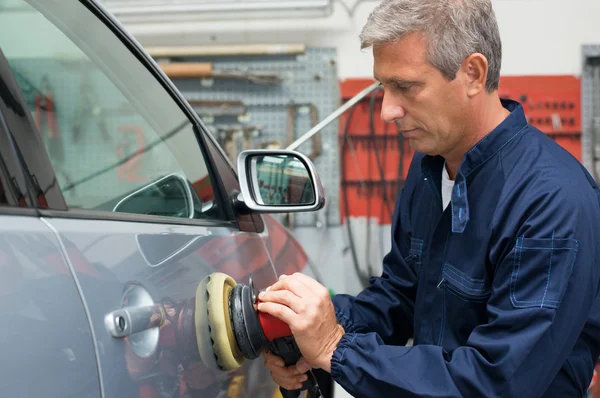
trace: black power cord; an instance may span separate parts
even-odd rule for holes
[[[370,268],[366,274],[362,271],[358,261],[352,228],[349,209],[349,204],[347,192],[347,187],[348,181],[346,180],[345,147],[350,138],[349,135],[349,128],[355,111],[355,107],[352,107],[349,111],[344,130],[341,150],[340,151],[341,161],[340,159],[342,173],[341,180],[344,211],[346,216],[346,228],[348,236],[350,249],[354,267],[358,278],[363,288],[367,287],[369,284],[369,278],[372,271]]]
[[[379,91],[381,91],[381,87],[376,90],[374,90],[370,97],[369,108],[369,122],[370,134],[374,147],[374,151],[378,169],[380,177],[381,184],[383,189],[383,194],[384,202],[388,211],[391,220],[393,213],[393,209],[389,201],[387,193],[387,183],[386,183],[384,170],[381,162],[379,150],[377,143],[375,131],[374,118],[375,108],[375,104]],[[382,141],[385,145],[387,138],[385,135]]]
[[[346,228],[354,267],[360,282],[363,287],[369,286],[369,277],[373,274],[374,270],[370,261],[371,227],[369,218],[371,214],[370,203],[370,199],[368,199],[368,209],[366,230],[367,232],[367,246],[366,253],[367,273],[363,272],[359,264],[350,217],[350,212],[347,191],[348,182],[346,179],[346,173],[345,148],[350,139],[349,130],[354,113],[356,107],[352,107],[349,111],[344,129],[340,152],[341,154],[341,164],[342,174],[341,179],[344,211],[346,215]],[[385,177],[384,166],[382,163],[380,151],[375,130],[375,123],[374,118],[377,96],[380,88],[371,94],[369,104],[369,125],[371,141],[368,147],[370,150],[372,144],[377,166],[385,209],[388,213],[391,220],[393,216],[393,207],[389,199],[387,182]],[[403,179],[404,165],[404,139],[402,134],[398,133],[398,149],[400,153],[400,157],[397,172],[396,184],[399,189]],[[381,141],[383,146],[387,146],[388,126],[386,122],[383,136]],[[380,216],[382,220],[384,209],[382,206]],[[363,181],[368,195],[369,187]],[[378,184],[371,184],[372,189]],[[370,155],[369,157],[369,173],[370,171]],[[386,158],[382,159],[385,163]]]

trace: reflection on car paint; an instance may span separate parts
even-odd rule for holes
[[[93,340],[77,288],[54,235],[37,218],[3,216],[0,226],[0,317],[5,320],[0,331],[0,349],[4,365],[0,374],[0,390],[3,396],[46,396],[49,390],[57,397],[100,397],[100,391]]]

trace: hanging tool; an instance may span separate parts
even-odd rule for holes
[[[228,101],[206,100],[198,100],[188,99],[189,103],[199,115],[204,117],[209,116],[215,117],[216,116],[239,116],[247,113],[247,108],[243,101]]]
[[[60,131],[58,121],[56,106],[50,84],[47,75],[42,78],[41,87],[41,91],[37,93],[34,99],[34,112],[35,124],[48,151],[56,176],[62,176],[64,181],[63,187],[71,184],[72,179],[68,170],[64,165],[65,158],[63,138]],[[75,191],[70,192],[75,196]]]
[[[261,132],[264,128],[264,125],[209,125],[208,128],[216,137],[219,144],[231,161],[231,162],[235,164],[241,145],[241,150],[251,149],[255,148],[254,141],[256,138],[260,137]]]
[[[102,135],[104,142],[107,142],[111,139],[105,122],[103,108],[98,103],[96,94],[94,93],[88,72],[87,71],[82,74],[82,80],[80,86],[80,95],[72,126],[73,140],[76,144],[79,140],[81,135],[81,131],[84,124],[88,119],[92,119]]]
[[[62,168],[64,161],[64,150],[59,129],[56,112],[56,107],[54,101],[54,97],[50,88],[48,77],[45,75],[42,79],[41,90],[35,97],[34,103],[35,115],[35,122],[38,129],[48,148],[48,151],[55,167]]]
[[[250,72],[239,69],[231,69],[215,70],[212,63],[204,62],[170,62],[166,63],[159,63],[158,65],[169,78],[221,78],[240,79],[259,84],[278,84],[283,82],[283,78],[278,74],[267,72]]]
[[[238,56],[249,55],[289,55],[304,54],[307,47],[303,44],[279,44],[273,43],[271,44],[256,44],[234,45],[186,46],[150,47],[146,48],[147,52],[154,58],[185,57]]]
[[[286,145],[290,145],[295,139],[295,132],[296,116],[298,112],[298,104],[291,104],[288,108],[287,130]],[[317,133],[312,136],[312,151],[307,156],[313,163],[317,157],[321,155],[322,151],[322,138],[320,133]],[[282,216],[281,222],[287,227],[291,229],[295,228],[295,215],[292,213],[285,213]],[[318,122],[318,108],[313,104],[307,104],[310,110],[311,126],[315,126]],[[319,221],[316,216],[315,225]]]
[[[199,354],[204,364],[210,368],[216,366],[220,370],[230,371],[241,367],[246,359],[251,360],[257,359],[263,351],[269,351],[275,355],[283,358],[286,366],[292,366],[300,359],[301,354],[288,325],[276,318],[256,310],[258,291],[255,287],[251,275],[247,286],[236,282],[229,276],[223,273],[216,272],[206,277],[198,286],[193,310],[196,341]],[[301,390],[289,391],[282,388],[280,390],[284,398],[296,398],[306,389],[309,398],[321,398],[322,395],[313,373],[307,372],[308,380],[304,382]]]
[[[288,109],[288,127],[287,134],[286,145],[291,145],[295,138],[295,126],[297,110],[297,104],[291,104]],[[312,149],[311,153],[306,156],[313,162],[322,152],[322,138],[320,132],[316,132],[311,138],[312,144]],[[313,127],[317,125],[318,121],[318,111],[317,107],[313,104],[307,104],[310,109],[311,126]]]

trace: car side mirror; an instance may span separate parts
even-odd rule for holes
[[[240,181],[241,194],[234,198],[238,207],[261,213],[283,213],[313,211],[321,209],[325,204],[324,191],[319,177],[311,161],[304,155],[294,151],[282,150],[247,150],[241,152],[238,157],[238,170]]]

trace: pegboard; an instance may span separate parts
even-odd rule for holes
[[[291,105],[297,110],[294,120],[295,140],[312,127],[310,110],[312,105],[318,112],[317,123],[341,106],[336,64],[337,50],[330,48],[307,48],[303,54],[295,55],[228,56],[218,57],[179,57],[166,60],[157,58],[157,62],[211,62],[214,71],[232,71],[255,73],[276,73],[283,79],[279,84],[262,84],[241,79],[227,78],[170,78],[202,118],[211,133],[223,145],[223,126],[237,126],[241,129],[251,126],[257,127],[244,143],[240,133],[235,141],[236,153],[245,148],[260,148],[265,143],[277,141],[281,147],[285,148],[288,131],[288,112]],[[328,225],[339,225],[339,167],[337,137],[338,122],[334,121],[321,131],[322,153],[313,162],[321,178],[326,193],[327,203],[326,217]],[[246,111],[242,117],[219,115],[194,107],[195,101],[241,101]],[[296,213],[294,217],[294,226],[314,227],[319,217],[313,213]],[[296,150],[308,155],[312,150],[312,144],[310,139]]]
[[[600,142],[597,141],[600,136],[600,45],[585,45],[582,47],[583,59],[582,88],[582,123],[583,127],[582,144],[582,156],[584,165],[597,181],[599,181],[600,171]],[[595,139],[594,131],[597,131]]]

